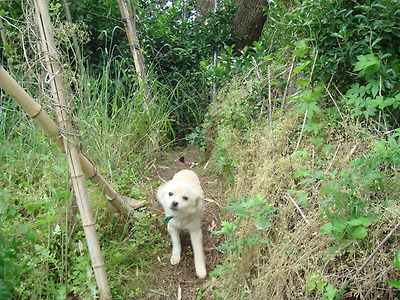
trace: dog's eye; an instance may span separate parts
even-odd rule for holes
[[[169,192],[169,196],[173,196],[173,193],[171,192]]]
[[[188,197],[186,196],[181,197],[186,201],[187,199],[188,201]]]

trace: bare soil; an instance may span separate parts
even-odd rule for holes
[[[207,164],[200,165],[199,161],[204,154],[200,152],[195,148],[189,148],[184,150],[171,153],[157,162],[155,167],[156,171],[156,177],[163,182],[171,179],[176,172],[185,169],[190,169],[195,171],[199,176],[205,195],[205,207],[202,225],[203,233],[203,240],[206,259],[206,267],[208,273],[215,268],[218,262],[222,260],[222,255],[216,248],[220,243],[221,236],[210,233],[220,229],[222,214],[220,206],[224,201],[226,188],[224,188],[223,183],[215,174],[211,174],[207,169]],[[155,266],[154,271],[154,276],[159,279],[154,284],[154,289],[147,293],[146,299],[196,299],[200,292],[207,288],[208,284],[211,279],[207,276],[207,278],[203,280],[198,279],[195,274],[193,256],[189,234],[186,230],[181,232],[182,254],[181,262],[175,266],[170,265],[169,261],[170,257],[171,246],[165,251],[165,255],[159,258],[159,266]],[[163,209],[156,199],[155,190],[149,209],[162,219],[164,216]],[[170,239],[166,226],[158,222],[159,229],[164,233],[167,240]]]

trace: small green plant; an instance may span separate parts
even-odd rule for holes
[[[189,147],[195,145],[195,144],[199,145],[200,152],[201,151],[205,151],[206,149],[206,142],[205,137],[199,127],[196,127],[193,132],[187,135],[186,135],[185,139],[188,141],[188,145]]]
[[[327,283],[324,277],[319,275],[313,274],[308,278],[307,292],[308,291],[315,291],[321,293],[322,295],[321,299],[326,300],[330,300],[339,299],[339,298],[343,293],[344,292],[339,292],[331,283]]]
[[[225,46],[225,53],[221,54],[218,59],[218,63],[215,67],[208,61],[200,61],[201,70],[202,70],[209,84],[215,83],[218,86],[220,86],[230,79],[245,72],[248,68],[252,66],[255,60],[263,60],[265,61],[271,59],[265,55],[266,47],[260,42],[254,41],[252,47],[247,46],[240,50],[240,53],[236,53],[234,46]]]
[[[393,76],[393,70],[387,69],[383,66],[383,61],[386,57],[379,57],[374,54],[369,54],[367,55],[358,55],[357,58],[358,62],[355,64],[354,71],[358,73],[358,78],[364,79],[365,83],[356,83],[352,84],[346,94],[347,98],[347,102],[353,109],[355,116],[374,117],[380,111],[384,112],[385,117],[397,119],[394,115],[400,104],[400,93],[390,93],[390,89],[391,85],[390,81]]]
[[[381,205],[386,206],[389,201],[395,201],[397,196],[389,196],[388,191],[398,191],[397,186],[398,182],[394,180],[396,172],[396,168],[400,163],[400,131],[396,129],[393,134],[385,139],[375,140],[373,149],[369,152],[350,163],[350,168],[343,169],[340,173],[336,171],[328,172],[317,170],[312,172],[308,170],[299,170],[294,173],[294,178],[304,178],[298,184],[306,187],[312,185],[321,184],[320,192],[326,198],[319,203],[328,221],[320,229],[321,234],[330,234],[332,237],[345,243],[353,239],[363,239],[367,237],[368,233],[368,227],[372,225],[372,221],[377,217],[376,205]],[[298,152],[296,155],[309,155],[306,153]]]
[[[19,271],[21,267],[20,259],[21,255],[20,250],[21,242],[17,240],[15,234],[10,244],[7,246],[2,234],[0,232],[0,299],[12,299],[16,294],[16,287],[19,285],[20,275]]]
[[[400,249],[399,249],[396,254],[394,265],[396,268],[400,270]],[[400,290],[400,282],[396,280],[388,280],[388,283],[393,287]]]
[[[221,230],[212,232],[215,234],[224,235],[227,237],[226,241],[219,246],[218,250],[225,252],[238,253],[245,254],[245,246],[256,245],[262,238],[261,234],[252,232],[246,237],[236,238],[236,232],[240,227],[243,220],[248,218],[253,220],[255,228],[258,230],[264,231],[269,228],[271,219],[277,215],[273,214],[277,209],[270,203],[266,203],[266,198],[262,195],[258,195],[255,197],[247,197],[249,198],[240,197],[239,202],[232,201],[231,204],[226,209],[234,213],[236,217],[234,221],[230,222],[222,220],[221,225]]]

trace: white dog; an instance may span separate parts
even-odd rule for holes
[[[182,170],[174,175],[171,180],[161,185],[157,191],[157,199],[162,205],[165,211],[164,223],[168,223],[168,228],[172,241],[172,249],[171,264],[175,265],[180,262],[181,254],[180,229],[186,229],[189,231],[193,250],[196,273],[198,278],[203,279],[206,277],[205,259],[204,255],[202,237],[201,223],[204,205],[204,194],[198,177],[195,172],[188,170]]]

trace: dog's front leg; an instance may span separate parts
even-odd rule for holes
[[[172,242],[172,247],[171,264],[174,265],[178,264],[180,262],[181,252],[180,232],[177,228],[170,224],[168,224],[168,230],[170,234]]]
[[[206,276],[205,258],[204,254],[202,238],[202,232],[201,228],[197,230],[192,230],[191,229],[190,234],[192,245],[194,256],[195,266],[197,278],[204,279]]]

